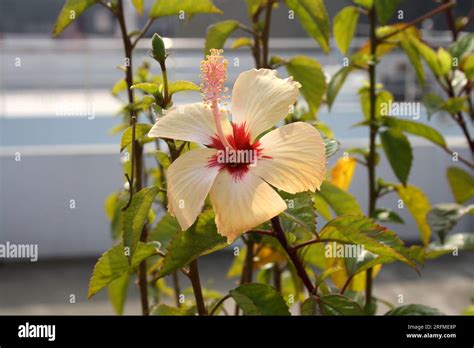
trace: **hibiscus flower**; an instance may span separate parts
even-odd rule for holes
[[[292,194],[319,189],[323,179],[326,164],[324,143],[319,133],[312,125],[302,122],[297,122],[280,127],[261,135],[285,118],[298,97],[300,85],[291,78],[283,79],[277,77],[275,70],[263,69],[246,71],[240,74],[233,88],[231,102],[232,121],[221,106],[225,88],[227,62],[218,50],[213,50],[201,65],[203,82],[202,86],[204,102],[175,107],[158,120],[149,133],[149,137],[158,137],[198,143],[205,146],[185,153],[172,163],[167,172],[167,191],[170,214],[176,217],[182,229],[186,230],[192,225],[201,212],[208,194],[214,210],[218,232],[232,242],[243,233],[282,213],[288,206],[272,186]]]

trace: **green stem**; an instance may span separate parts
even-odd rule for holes
[[[189,278],[190,278],[194,294],[199,315],[204,316],[208,315],[203,296],[202,291],[199,274],[198,264],[197,259],[190,262],[189,269]]]
[[[371,55],[371,61],[369,65],[369,82],[370,104],[369,147],[369,153],[367,162],[369,186],[369,199],[368,216],[372,217],[375,211],[377,198],[376,183],[376,139],[378,128],[376,121],[376,56],[377,43],[376,30],[376,11],[374,6],[369,12]],[[371,268],[366,271],[366,306],[370,305],[372,296],[372,270]]]

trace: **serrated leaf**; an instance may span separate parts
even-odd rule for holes
[[[389,129],[381,133],[380,134],[382,145],[388,160],[397,178],[406,186],[408,179],[413,159],[412,149],[407,137],[397,128],[389,128]]]
[[[147,124],[137,123],[135,126],[135,138],[136,140],[140,140],[147,136],[147,135],[151,128],[151,125]],[[132,143],[132,127],[128,127],[123,133],[122,135],[120,148],[120,152],[121,152],[128,146]]]
[[[142,188],[139,192],[135,193],[129,206],[123,213],[123,238],[125,247],[129,247],[129,260],[133,260],[133,256],[139,242],[143,227],[149,215],[150,210],[155,197],[159,191],[159,187],[153,186],[152,187]]]
[[[415,304],[407,305],[395,308],[389,311],[384,315],[389,316],[434,316],[445,315],[438,310],[434,308],[422,305]]]
[[[324,52],[326,53],[330,51],[329,42],[329,38],[330,30],[329,19],[325,5],[323,0],[285,0],[288,7],[293,10],[303,27],[306,31],[314,40],[318,42]]]
[[[428,199],[425,195],[422,190],[415,186],[411,185],[404,186],[400,185],[396,185],[395,188],[403,202],[407,207],[409,211],[413,217],[418,227],[421,239],[424,245],[428,245],[432,233],[430,228],[426,221],[427,214],[431,208],[431,205]]]
[[[168,84],[168,91],[170,95],[171,95],[178,92],[185,91],[200,91],[200,87],[192,82],[188,81],[173,81]]]
[[[322,136],[325,147],[325,155],[326,159],[330,158],[332,156],[339,150],[340,146],[339,140],[327,138],[326,135],[323,134]]]
[[[326,101],[328,105],[328,106],[330,110],[332,106],[347,77],[352,70],[352,67],[348,66],[350,67],[344,67],[342,68],[337,72],[332,77],[328,86],[327,92],[327,96]]]
[[[162,267],[159,272],[159,278],[163,277],[181,268],[198,257],[223,248],[227,246],[227,239],[219,234],[215,225],[214,218],[214,214],[210,209],[201,214],[197,222],[186,231],[180,231],[171,242],[168,247],[168,251],[163,261]]]
[[[220,22],[216,23],[208,27],[206,35],[205,46],[204,51],[204,55],[208,55],[210,53],[210,49],[219,49],[223,48],[226,41],[230,36],[239,26],[239,22],[235,20],[227,20]]]
[[[310,233],[314,234],[316,230],[316,213],[313,206],[313,202],[309,193],[310,192],[303,192],[295,194],[289,194],[285,192],[280,192],[281,197],[285,200],[288,208],[284,212],[282,216],[285,223],[285,231],[290,232],[299,226]]]
[[[422,137],[442,147],[446,147],[446,143],[442,135],[436,130],[430,126],[422,123],[408,120],[399,119],[392,117],[382,117],[381,120],[384,125],[388,127],[394,127],[398,128],[403,131],[414,135]]]
[[[350,298],[339,294],[331,294],[333,295],[322,296],[320,299],[320,309],[323,315],[336,316],[360,316],[364,314],[362,307],[356,302]]]
[[[349,48],[355,32],[359,18],[359,11],[357,7],[349,6],[344,8],[334,17],[333,24],[333,33],[335,40],[337,46],[343,55],[345,55]]]
[[[257,315],[272,316],[289,316],[290,313],[284,299],[280,294],[280,293],[270,286],[265,284],[250,283],[239,286],[235,289],[230,291],[231,296],[245,315],[253,316]]]
[[[149,244],[138,242],[136,250],[130,265],[126,255],[123,243],[118,244],[107,251],[100,257],[95,266],[90,280],[88,294],[89,299],[103,288],[115,280],[127,273],[133,272],[134,270],[142,261],[156,253],[156,248],[154,244]]]
[[[121,316],[123,313],[125,303],[128,290],[129,283],[129,279],[130,275],[128,273],[124,273],[123,275],[109,283],[108,288],[108,296],[116,314]]]
[[[470,174],[462,169],[458,167],[449,167],[447,171],[447,178],[454,198],[456,202],[461,204],[468,201],[474,197],[474,177]]]
[[[214,13],[218,14],[222,14],[222,11],[215,6],[211,0],[168,0],[164,1],[160,0],[156,0],[150,10],[149,17],[152,18],[185,14],[186,17],[191,16],[197,14]]]
[[[375,0],[374,4],[375,4],[376,13],[379,21],[382,24],[386,24],[391,18],[394,14],[398,7],[401,1],[399,0]]]
[[[361,215],[346,215],[332,220],[325,225],[319,234],[321,240],[336,241],[340,243],[345,243],[363,245],[366,250],[378,255],[394,258],[416,268],[415,264],[409,257],[408,249],[404,247],[403,243],[394,232],[373,222],[372,220]]]
[[[319,107],[326,92],[326,78],[319,62],[307,56],[296,56],[289,60],[286,66],[289,75],[291,76],[302,85],[301,91],[310,109],[311,113],[316,114]]]
[[[349,157],[344,157],[339,159],[333,167],[331,171],[331,183],[335,186],[344,191],[348,191],[356,168],[356,162],[355,158]]]
[[[443,255],[456,252],[456,256],[460,250],[469,251],[474,251],[474,233],[459,233],[457,234],[450,235],[445,239],[444,243],[438,242],[439,241],[430,243],[426,249],[426,259],[434,259]]]
[[[53,31],[53,36],[56,37],[70,25],[73,21],[77,19],[80,15],[97,2],[97,0],[67,0],[61,10],[56,20]]]
[[[332,209],[338,216],[348,214],[363,213],[361,208],[359,204],[355,198],[351,194],[340,189],[327,181],[323,181],[320,191],[314,194],[321,196],[324,200]]]
[[[132,0],[132,3],[135,8],[140,16],[144,15],[143,14],[143,0]]]
[[[150,233],[148,237],[148,241],[154,241],[159,242],[160,246],[160,250],[166,251],[169,245],[173,239],[181,230],[177,220],[168,213],[167,212],[160,220]]]

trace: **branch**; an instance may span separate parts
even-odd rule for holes
[[[140,32],[132,43],[131,46],[133,50],[137,44],[139,41],[146,33],[155,20],[157,18],[149,18]]]
[[[215,313],[218,309],[225,301],[231,297],[230,294],[227,294],[227,295],[220,299],[214,306],[211,310],[209,314],[211,316],[215,314]]]
[[[381,42],[403,31],[412,26],[414,26],[422,22],[426,19],[430,18],[435,15],[448,9],[452,7],[456,4],[456,0],[452,0],[434,9],[404,25],[403,25],[398,29],[381,37],[377,38],[377,42]]]

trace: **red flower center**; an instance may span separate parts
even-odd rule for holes
[[[208,162],[208,167],[218,166],[222,170],[227,170],[236,179],[242,179],[245,174],[249,171],[249,166],[257,164],[258,159],[263,158],[269,158],[266,156],[261,156],[262,148],[261,150],[259,141],[251,142],[250,134],[246,130],[245,123],[240,125],[232,124],[233,134],[227,135],[226,138],[229,143],[232,147],[231,149],[225,147],[222,143],[217,134],[211,138],[211,143],[207,146],[217,149],[217,154],[211,157]]]

